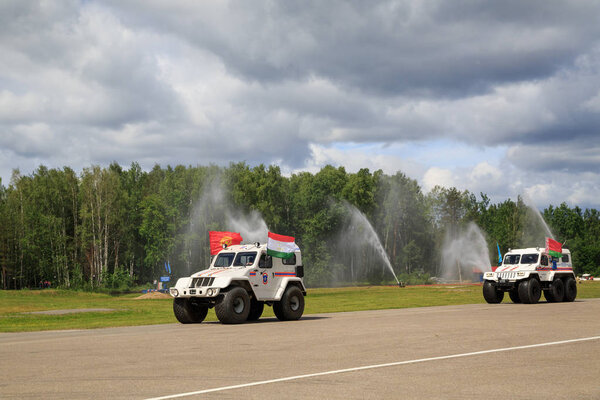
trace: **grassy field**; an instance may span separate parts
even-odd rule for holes
[[[12,332],[69,329],[86,329],[107,327],[175,323],[171,299],[136,299],[140,294],[132,294],[116,296],[105,294],[57,290],[38,290],[6,291],[0,290],[0,332]],[[379,286],[320,289],[310,289],[306,301],[305,314],[400,308],[484,303],[480,285],[452,285],[446,286],[409,287],[404,288]],[[578,299],[593,298],[600,298],[600,282],[586,282],[578,286]],[[115,311],[75,313],[59,315],[26,314],[30,312],[50,310],[79,309],[96,308],[111,309]],[[208,322],[216,320],[214,310],[210,310],[207,318]],[[272,309],[266,306],[264,316],[273,316]],[[504,302],[511,302],[506,295]]]

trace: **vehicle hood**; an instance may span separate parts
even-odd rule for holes
[[[216,268],[203,270],[196,273],[191,276],[192,278],[201,277],[213,277],[217,278],[226,277],[234,277],[245,276],[248,269],[244,267],[230,267],[226,268]]]

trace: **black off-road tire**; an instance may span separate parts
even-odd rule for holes
[[[518,290],[518,286],[509,291],[509,296],[512,302],[516,304],[521,303],[521,300],[519,296]]]
[[[553,281],[548,289],[544,291],[544,296],[548,302],[560,302],[564,300],[565,291],[565,287],[563,282],[559,277]]]
[[[254,298],[251,299],[250,310],[247,320],[250,321],[254,321],[258,320],[261,316],[263,312],[264,308],[264,303],[263,301],[259,301]]]
[[[250,310],[250,297],[244,288],[240,287],[236,287],[224,293],[224,296],[220,302],[216,304],[215,309],[217,317],[222,324],[239,324],[245,322],[248,318]]]
[[[495,286],[489,281],[485,281],[483,287],[483,296],[487,303],[491,304],[495,304],[499,303],[503,300],[504,296],[504,292],[501,290],[497,290]]]
[[[288,286],[283,295],[280,301],[273,304],[273,309],[275,314],[278,319],[283,321],[296,320],[300,319],[303,313],[305,304],[302,292],[297,286]]]
[[[537,304],[540,298],[542,290],[540,284],[538,280],[534,278],[531,278],[526,281],[520,282],[518,289],[520,299],[522,303],[527,304]]]
[[[173,304],[173,308],[174,314],[176,318],[179,322],[184,324],[193,323],[201,323],[206,317],[208,310],[208,306],[198,304],[194,304],[190,299],[180,298],[175,298]]]
[[[282,302],[274,302],[273,305],[273,311],[277,319],[283,321],[285,320],[285,316],[283,314],[281,303]]]
[[[563,301],[568,302],[573,302],[575,299],[577,295],[577,284],[574,278],[572,277],[567,277],[564,283],[565,288]]]

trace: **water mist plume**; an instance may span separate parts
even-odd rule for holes
[[[475,223],[471,222],[468,226],[453,239],[448,231],[442,249],[442,258],[441,262],[442,270],[442,277],[447,280],[454,280],[456,281],[471,280],[475,269],[482,272],[491,271],[490,262],[490,258],[487,243],[480,229]]]
[[[191,240],[186,243],[185,256],[188,275],[197,270],[206,268],[210,258],[208,239],[208,231],[212,230],[221,231],[230,231],[239,232],[243,238],[244,242],[267,242],[268,226],[259,212],[254,210],[249,213],[241,212],[238,207],[228,200],[227,192],[220,177],[216,177],[205,183],[205,187],[191,214],[189,230]]]

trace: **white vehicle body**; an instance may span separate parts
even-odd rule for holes
[[[198,272],[188,277],[178,279],[176,285],[169,290],[174,300],[174,311],[177,318],[181,323],[200,322],[194,316],[195,311],[200,310],[202,315],[209,308],[216,307],[217,316],[223,323],[239,323],[260,318],[264,304],[273,305],[276,316],[283,320],[298,319],[303,312],[304,300],[299,298],[306,295],[306,289],[302,279],[304,274],[301,253],[298,248],[290,259],[284,259],[267,256],[266,244],[255,243],[229,246],[225,248],[213,257],[209,268]]]
[[[544,248],[526,248],[524,249],[512,249],[504,255],[503,262],[494,272],[486,272],[483,277],[484,281],[484,297],[488,303],[501,303],[505,291],[509,292],[510,298],[517,303],[537,303],[542,291],[549,302],[562,301],[574,301],[577,290],[570,251],[564,248],[561,257],[553,257],[548,255]]]

